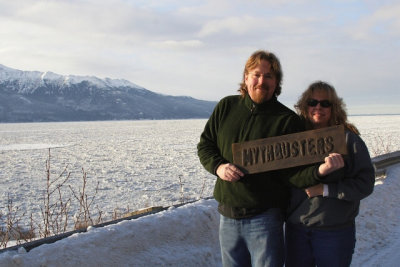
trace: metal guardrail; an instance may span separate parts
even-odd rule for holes
[[[375,177],[380,177],[386,175],[386,168],[392,165],[394,165],[400,163],[400,151],[396,151],[394,152],[393,152],[378,156],[373,158],[372,161],[373,165],[375,169]]]
[[[77,233],[87,232],[87,228],[82,228],[84,229],[80,229],[49,237],[36,240],[18,245],[13,246],[6,248],[0,250],[0,254],[7,251],[15,251],[23,247],[27,252],[34,248],[44,244],[50,244],[70,236]],[[375,169],[375,177],[380,177],[386,175],[386,168],[395,164],[400,163],[400,150],[395,152],[389,153],[379,156],[373,158],[372,162]],[[103,227],[109,225],[115,224],[122,221],[127,220],[135,219],[169,209],[170,207],[150,207],[137,211],[126,214],[123,218],[91,226],[95,228]],[[171,206],[173,207],[177,207],[194,202],[196,201],[192,201],[187,203],[175,205]],[[209,199],[213,197],[209,197],[205,199]]]

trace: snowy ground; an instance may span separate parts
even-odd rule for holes
[[[168,266],[221,266],[218,242],[218,228],[219,216],[216,210],[216,200],[200,200],[194,203],[177,208],[172,208],[168,210],[134,220],[125,221],[101,228],[89,228],[87,233],[75,234],[58,242],[40,246],[28,252],[23,250],[0,253],[0,266]],[[398,252],[400,248],[400,181],[400,164],[387,169],[387,177],[377,181],[373,194],[362,201],[359,215],[357,219],[357,243],[352,265],[365,267],[380,266],[390,267],[398,266],[400,259]]]

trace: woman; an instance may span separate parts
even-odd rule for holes
[[[286,247],[287,251],[286,262],[286,267],[297,266],[316,266],[320,267],[327,266],[350,266],[355,244],[355,218],[358,214],[360,200],[371,194],[373,190],[375,178],[374,171],[367,147],[361,138],[355,126],[348,122],[344,103],[337,95],[335,89],[327,83],[319,81],[314,83],[304,92],[295,106],[297,111],[304,119],[308,129],[317,129],[341,124],[345,125],[348,155],[331,154],[326,160],[343,161],[344,167],[332,173],[329,180],[336,182],[316,185],[305,190],[294,189],[290,205],[286,226]]]

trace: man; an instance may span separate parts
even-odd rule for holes
[[[289,195],[287,183],[289,181],[299,187],[306,187],[317,184],[316,167],[296,168],[246,175],[237,167],[233,164],[232,143],[241,142],[293,133],[304,130],[303,124],[295,113],[277,100],[281,92],[282,72],[279,60],[274,54],[267,51],[256,51],[250,56],[245,65],[242,82],[239,89],[240,95],[229,96],[222,99],[217,105],[205,126],[198,145],[198,155],[202,164],[208,171],[217,176],[214,192],[214,197],[219,203],[218,210],[221,215],[219,233],[223,266],[283,266],[284,258],[283,229],[283,212],[287,206]]]

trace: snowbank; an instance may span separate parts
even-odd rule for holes
[[[23,249],[18,252],[6,252],[0,255],[0,266],[115,266],[218,266],[220,259],[218,235],[219,216],[217,210],[217,204],[215,200],[202,200],[177,208],[172,208],[159,213],[133,220],[125,221],[101,228],[89,228],[88,232],[76,234],[55,243],[40,246],[26,253]]]
[[[400,258],[397,250],[400,249],[400,164],[387,168],[386,174],[386,178],[376,181],[374,191],[372,195],[361,201],[360,209],[360,213],[356,220],[357,240],[355,254],[353,258],[352,266],[383,266],[387,267],[394,266],[399,266]]]

